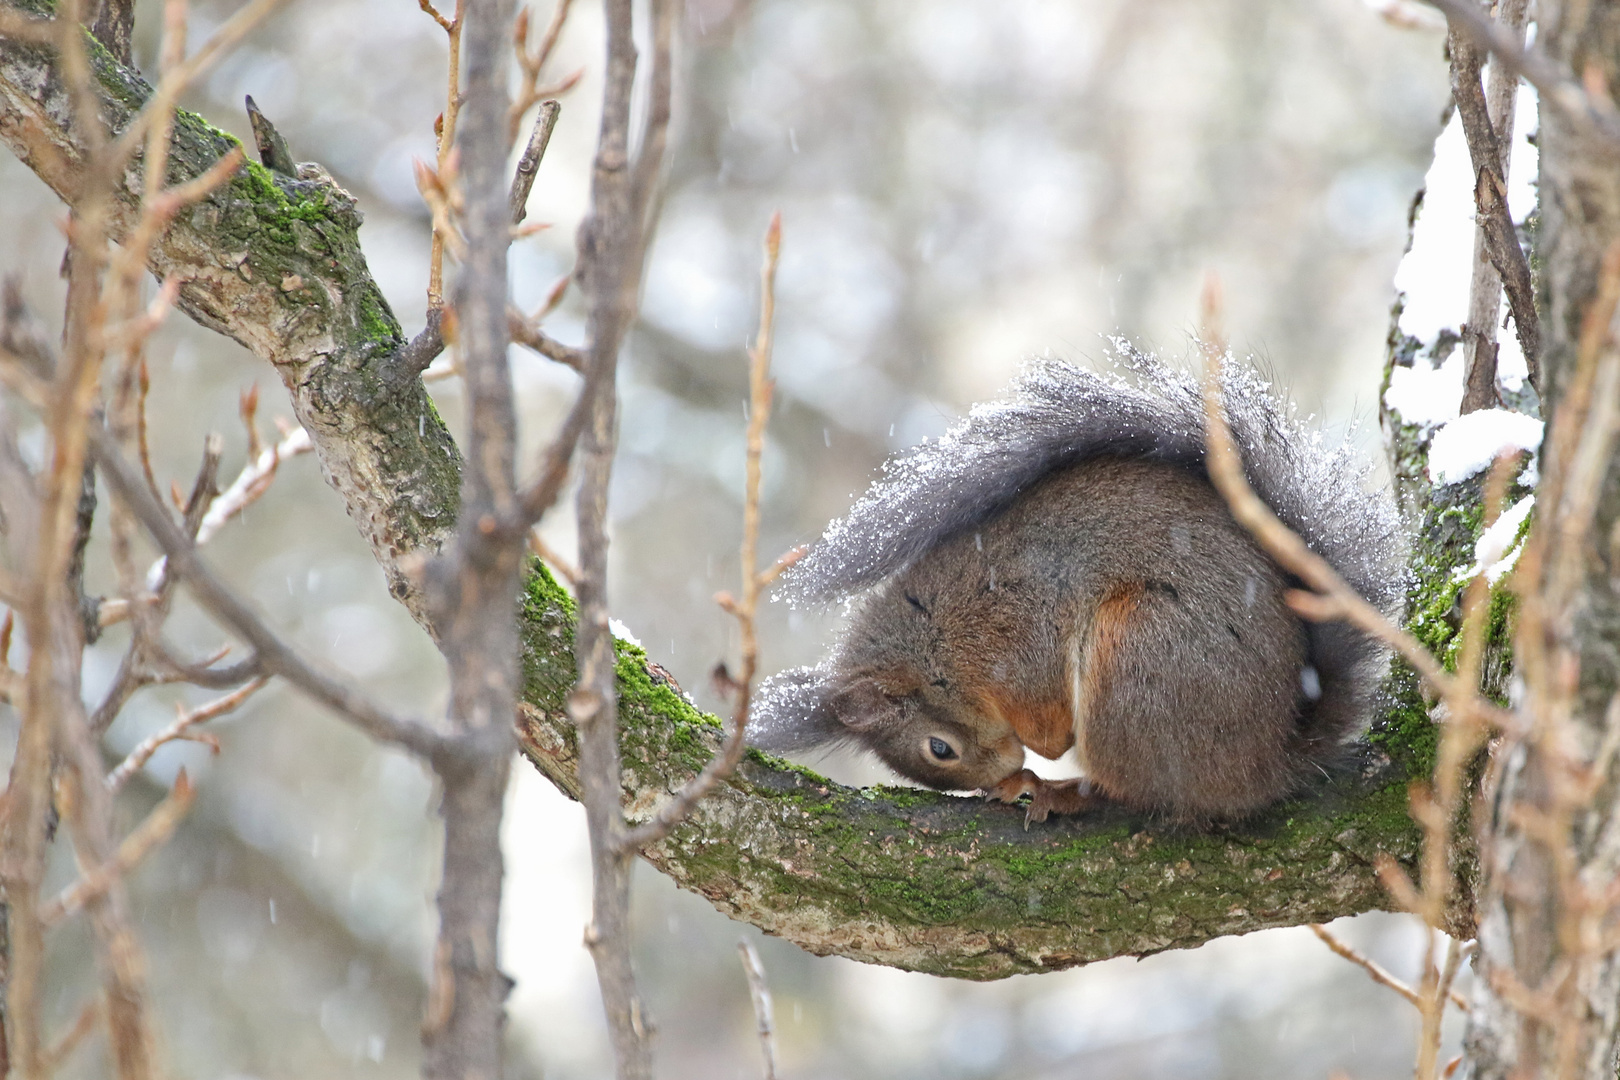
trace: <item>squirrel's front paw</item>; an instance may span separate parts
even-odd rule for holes
[[[1016,802],[1022,795],[1037,793],[1046,782],[1028,769],[1022,769],[996,784],[984,790],[985,799],[1009,803]]]
[[[1094,805],[1100,801],[1086,780],[1080,779],[1058,782],[1041,780],[1032,793],[1032,800],[1026,815],[1025,828],[1031,821],[1042,822],[1051,814],[1065,815],[1077,813]]]
[[[1030,770],[1024,769],[1012,775],[985,791],[986,798],[1011,804],[1027,793],[1032,797],[1026,813],[1025,828],[1032,822],[1043,822],[1052,814],[1073,814],[1088,808],[1100,801],[1084,778],[1065,781],[1048,781],[1038,776]]]

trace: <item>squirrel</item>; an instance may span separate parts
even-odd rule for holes
[[[1111,802],[1185,824],[1240,819],[1299,791],[1309,775],[1326,771],[1368,719],[1379,682],[1383,647],[1342,622],[1306,622],[1289,607],[1286,593],[1299,585],[1233,518],[1206,475],[1202,389],[1194,379],[1118,342],[1124,370],[1098,375],[1053,359],[1034,362],[1004,402],[980,407],[946,436],[887,463],[882,477],[782,580],[788,599],[852,602],[852,619],[825,662],[777,674],[762,684],[749,739],[759,749],[785,754],[849,742],[871,751],[902,777],[942,790],[977,791],[1007,803],[1031,795],[1025,824]],[[1251,369],[1228,363],[1222,396],[1249,482],[1263,501],[1374,606],[1394,612],[1405,590],[1399,532],[1390,496],[1365,486],[1369,469],[1348,445],[1333,450],[1299,424]],[[1075,746],[1084,778],[1054,783],[1024,768],[1026,750],[1054,759]]]

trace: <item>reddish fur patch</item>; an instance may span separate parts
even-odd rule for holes
[[[1038,700],[1016,696],[1011,689],[1003,686],[991,686],[983,694],[986,712],[1000,718],[1010,726],[1022,744],[1043,757],[1055,760],[1074,743],[1074,730],[1070,711],[1065,700]]]
[[[1080,703],[1097,702],[1108,692],[1117,656],[1125,639],[1144,589],[1140,583],[1134,583],[1117,589],[1102,601],[1094,612],[1082,660],[1083,666],[1080,676]],[[1082,717],[1078,719],[1082,724],[1086,718]]]

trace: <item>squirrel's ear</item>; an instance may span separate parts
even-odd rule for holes
[[[823,667],[787,669],[763,682],[755,698],[748,725],[748,744],[769,752],[786,753],[811,750],[856,737],[895,718],[900,707],[895,699],[920,686],[915,674],[909,677],[902,671],[838,676]]]
[[[764,681],[755,696],[748,723],[747,740],[751,746],[773,753],[789,753],[816,749],[849,737],[851,733],[841,722],[831,706],[832,691],[828,672],[820,668],[802,667],[784,671]]]
[[[892,700],[881,684],[872,678],[863,676],[848,681],[831,693],[829,702],[831,710],[848,733],[864,732],[874,727],[894,708]]]

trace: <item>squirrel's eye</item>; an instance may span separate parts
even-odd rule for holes
[[[937,737],[930,737],[927,744],[929,753],[938,760],[945,761],[956,759],[957,754],[953,747],[944,739]]]

